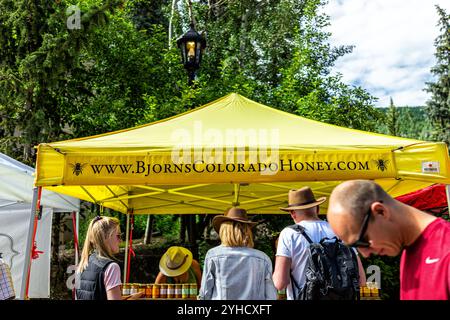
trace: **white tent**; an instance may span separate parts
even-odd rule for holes
[[[16,297],[23,300],[25,291],[27,268],[26,263],[28,250],[27,246],[31,241],[30,227],[33,222],[32,205],[34,182],[34,169],[5,155],[0,152],[0,250],[6,263],[10,265]],[[50,274],[51,240],[52,212],[79,212],[80,200],[72,197],[62,195],[51,191],[43,190],[42,194],[41,205],[43,209],[41,218],[38,223],[36,238],[37,250],[44,252],[32,262],[28,298],[48,298],[50,294]]]

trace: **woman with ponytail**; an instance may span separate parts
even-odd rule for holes
[[[118,218],[102,216],[97,216],[90,222],[76,275],[76,295],[78,300],[109,300],[138,299],[141,293],[127,297],[122,297],[121,292],[121,276],[120,267],[113,256],[119,252],[119,245],[121,240],[120,225]]]
[[[225,215],[216,216],[213,220],[213,225],[221,240],[221,245],[211,249],[206,254],[199,296],[199,300],[275,300],[278,296],[272,278],[272,264],[270,259],[264,252],[254,249],[252,228],[257,224],[249,220],[244,209],[233,207],[227,211]]]

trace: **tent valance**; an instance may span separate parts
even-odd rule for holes
[[[213,102],[180,115],[137,127],[90,137],[39,145],[35,185],[56,191],[99,204],[123,212],[162,214],[203,213],[221,213],[231,205],[240,205],[252,213],[283,213],[277,209],[286,204],[288,189],[310,185],[318,196],[329,195],[333,188],[342,181],[352,179],[374,179],[394,197],[437,183],[450,183],[450,165],[447,148],[445,144],[396,137],[360,131],[317,122],[262,105],[237,94],[231,94]]]

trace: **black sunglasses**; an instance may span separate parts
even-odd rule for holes
[[[353,247],[362,247],[366,248],[370,247],[370,243],[366,240],[364,240],[365,233],[366,233],[369,222],[369,219],[372,212],[371,206],[370,206],[364,218],[362,225],[362,227],[359,234],[358,240],[357,240],[348,246]]]

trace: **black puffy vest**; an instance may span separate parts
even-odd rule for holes
[[[104,283],[104,273],[109,264],[115,261],[108,259],[99,257],[94,253],[89,256],[89,260],[88,265],[85,270],[81,273],[79,281],[79,285],[76,291],[76,296],[78,300],[107,300],[106,289]]]

